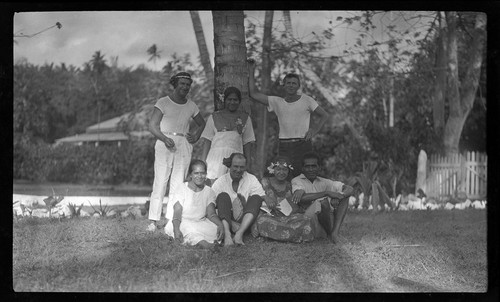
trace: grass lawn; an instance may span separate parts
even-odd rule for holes
[[[148,219],[116,218],[102,218],[54,219],[23,218],[13,223],[13,290],[18,291],[140,292],[393,292],[483,292],[487,290],[487,267],[486,210],[464,210],[408,211],[375,214],[367,211],[349,212],[341,233],[345,242],[336,246],[324,240],[303,244],[283,243],[259,238],[245,237],[246,246],[205,250],[179,245],[169,241],[163,232],[145,233]]]

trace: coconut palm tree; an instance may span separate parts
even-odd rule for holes
[[[234,86],[240,90],[242,94],[242,102],[241,106],[242,110],[250,113],[250,107],[248,97],[248,73],[246,63],[247,52],[245,42],[244,11],[212,11],[214,30],[215,64],[214,72],[215,84],[214,98],[215,110],[219,110],[223,108],[223,93],[225,89],[230,86]]]
[[[198,11],[190,11],[191,18],[192,20],[198,47],[200,54],[200,58],[207,80],[207,82],[212,83],[214,78],[214,72],[210,61],[210,57],[204,35],[203,29],[199,15]]]
[[[303,57],[298,56],[293,50],[290,54],[291,59],[287,68],[293,70],[297,69],[303,74],[305,78],[309,79],[314,86],[331,105],[342,109],[342,105],[329,88],[323,85],[321,79],[310,67],[305,61]],[[342,124],[345,124],[358,142],[365,150],[369,148],[369,144],[367,138],[362,133],[362,131],[358,130],[351,118],[346,113],[345,115],[340,116]],[[285,25],[286,37],[291,45],[294,39],[290,14],[290,11],[283,11],[284,23]]]
[[[161,58],[160,54],[161,52],[162,51],[158,51],[156,44],[154,44],[147,49],[147,54],[151,56],[150,57],[148,60],[148,62],[151,61],[153,61],[153,63],[156,67],[156,60]]]
[[[255,133],[256,135],[256,155],[252,169],[259,178],[262,178],[265,164],[267,160],[267,153],[268,119],[268,111],[266,107],[254,102],[252,104],[252,111],[255,112],[255,121],[254,125],[256,129]],[[262,47],[263,47],[262,56],[262,71],[261,75],[262,89],[264,93],[269,94],[271,90],[272,83],[271,78],[271,72],[273,64],[271,62],[272,27],[274,11],[266,11],[265,16]]]
[[[86,68],[89,68],[91,74],[90,79],[96,94],[97,107],[98,111],[97,123],[100,125],[101,119],[101,107],[99,82],[101,77],[103,73],[109,66],[107,66],[104,56],[100,51],[96,51],[93,55],[91,60],[85,64]],[[97,144],[99,144],[100,138],[100,126],[98,126],[97,139]]]

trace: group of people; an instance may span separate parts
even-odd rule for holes
[[[348,199],[352,194],[352,188],[340,182],[320,177],[320,158],[312,150],[311,138],[318,133],[328,118],[326,111],[320,107],[314,99],[304,94],[298,94],[301,79],[295,74],[287,74],[284,79],[285,97],[269,96],[256,91],[254,77],[255,62],[248,60],[250,97],[277,114],[279,127],[279,146],[278,157],[267,169],[267,175],[260,180],[247,171],[247,159],[250,155],[250,143],[256,141],[250,116],[238,109],[242,99],[240,90],[234,87],[227,88],[224,92],[224,109],[213,113],[205,122],[196,105],[187,98],[192,82],[190,74],[182,71],[169,80],[175,90],[157,101],[150,122],[150,131],[156,137],[153,187],[150,199],[148,231],[159,230],[164,197],[170,180],[168,201],[165,216],[168,221],[164,228],[166,234],[183,243],[208,248],[217,244],[230,245],[244,245],[243,236],[248,231],[254,236],[260,236],[282,241],[305,242],[320,238],[327,238],[336,244],[339,240],[339,230],[347,211]],[[191,159],[193,144],[201,138],[204,142],[201,159]],[[189,125],[192,118],[198,126],[190,132]],[[312,123],[311,116],[319,117],[316,124]]]

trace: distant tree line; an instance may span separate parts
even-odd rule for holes
[[[461,13],[457,16],[438,14],[442,17],[440,27],[430,28],[428,37],[417,41],[419,51],[407,52],[399,45],[409,33],[399,32],[393,27],[387,50],[367,46],[361,38],[357,49],[348,49],[343,56],[325,57],[320,55],[328,40],[335,39],[332,26],[307,41],[302,41],[284,32],[273,32],[269,47],[272,65],[270,94],[280,95],[281,91],[280,80],[286,71],[295,70],[301,74],[303,92],[314,96],[321,106],[331,114],[332,119],[314,139],[314,146],[323,159],[327,175],[343,181],[362,171],[366,162],[373,161],[380,163],[379,178],[389,193],[395,181],[398,189],[407,188],[409,192],[416,179],[417,155],[422,148],[429,153],[445,153],[442,119],[439,130],[435,126],[439,118],[434,114],[441,50],[444,28],[453,28],[455,36],[448,29],[446,41],[457,39],[456,64],[460,67],[458,76],[463,82],[469,75],[466,67],[471,57],[473,36],[472,31],[479,22],[474,14]],[[14,64],[14,178],[93,183],[139,183],[150,184],[152,175],[152,140],[136,141],[121,149],[111,146],[104,148],[52,146],[54,139],[83,132],[89,125],[130,112],[139,111],[144,105],[151,104],[170,91],[169,76],[182,69],[190,72],[195,80],[190,95],[206,118],[212,112],[216,103],[213,79],[208,80],[202,64],[193,62],[189,55],[174,55],[160,71],[153,71],[143,66],[133,67],[118,67],[118,57],[107,57],[97,50],[83,67],[48,64],[37,66],[21,60]],[[483,59],[478,78],[478,88],[461,132],[459,150],[485,151],[486,137],[486,63]],[[262,117],[255,106],[250,108],[257,132],[263,117],[267,124],[264,161],[271,161],[276,154],[277,121],[273,112]],[[249,21],[245,29],[246,57],[256,58],[261,64],[262,42],[257,25]],[[376,12],[367,12],[360,16],[335,20],[347,25],[370,29]],[[451,115],[454,93],[450,87],[442,95],[444,118]],[[154,45],[145,51],[153,62],[159,57],[160,50]],[[395,64],[404,59],[406,68],[393,68]],[[200,146],[196,143],[193,155],[198,157]],[[87,169],[85,162],[92,163],[95,169]],[[324,91],[335,92],[335,99]],[[256,79],[260,83],[263,75],[258,74]],[[466,86],[459,91],[465,93]],[[485,57],[485,50],[479,55]]]

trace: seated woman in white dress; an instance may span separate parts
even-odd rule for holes
[[[250,143],[255,141],[255,137],[251,120],[247,113],[238,110],[241,102],[241,91],[234,87],[228,87],[224,92],[224,109],[213,113],[208,119],[201,137],[203,141],[203,151],[201,157],[202,160],[206,160],[208,167],[207,178],[213,181],[229,171],[227,167],[222,164],[224,158],[228,157],[234,153],[242,153],[248,158],[250,158]]]
[[[165,233],[179,242],[189,245],[197,245],[203,248],[211,248],[224,237],[224,230],[223,225],[215,210],[215,202],[216,196],[213,190],[205,184],[207,167],[206,163],[200,160],[192,160],[189,166],[188,173],[188,182],[183,183],[178,187],[169,203],[171,207],[167,207],[166,218],[169,220],[165,227]]]

